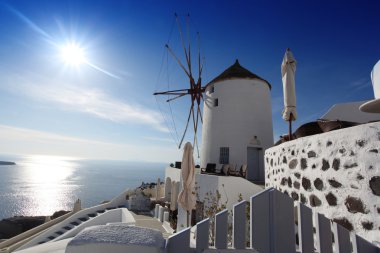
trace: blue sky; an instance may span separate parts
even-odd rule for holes
[[[299,116],[294,127],[318,118],[331,106],[336,103],[365,100],[374,98],[369,76],[372,67],[380,58],[380,46],[379,22],[380,4],[376,1],[207,1],[0,1],[0,153],[54,155],[89,158],[158,161],[168,162],[180,159],[181,155],[170,135],[152,93],[164,85],[159,76],[165,44],[172,37],[179,37],[176,28],[170,34],[175,14],[191,14],[191,33],[200,32],[202,53],[205,58],[204,85],[232,64],[237,57],[242,65],[272,84],[272,96],[274,131],[275,137],[287,131],[287,123],[282,120],[281,113],[283,105],[280,65],[286,48],[291,48],[298,62],[296,76],[297,108]],[[76,43],[83,48],[88,64],[67,65],[60,56],[61,48],[68,43]],[[178,112],[185,112],[187,104],[186,98],[178,102]],[[177,86],[187,88],[187,83],[179,76]],[[182,75],[181,70],[173,68],[169,71],[174,76]]]

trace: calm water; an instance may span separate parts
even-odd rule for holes
[[[98,204],[105,200],[110,200],[125,189],[139,186],[142,181],[147,182],[152,182],[156,181],[158,177],[163,178],[165,165],[161,163],[144,163],[121,161],[72,160],[59,157],[37,156],[25,156],[21,157],[0,155],[0,160],[17,162],[15,166],[0,166],[0,219],[18,215],[30,216],[37,215],[50,215],[59,210],[71,210],[74,202],[79,197],[82,201],[82,206],[86,207]]]

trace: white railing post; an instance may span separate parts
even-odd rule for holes
[[[227,247],[227,243],[228,223],[228,210],[225,209],[215,215],[215,248],[218,249],[226,249]]]
[[[352,252],[352,249],[350,239],[350,235],[349,231],[340,225],[334,222],[333,225],[333,229],[335,241],[335,252],[338,253]]]
[[[271,212],[272,216],[271,218],[272,222],[271,227],[272,228],[271,237],[272,244],[274,247],[274,253],[287,253],[296,251],[296,241],[295,232],[294,225],[295,227],[294,214],[294,204],[293,200],[289,196],[282,193],[276,190],[270,191],[271,199]]]
[[[238,203],[233,206],[233,248],[238,249],[245,249],[246,243],[246,219],[247,221],[246,214],[246,202],[245,200]]]
[[[169,212],[168,211],[164,211],[163,221],[169,222]]]
[[[161,206],[159,206],[159,210],[158,219],[161,221],[159,222],[163,222],[163,217],[164,219],[163,215],[164,217],[164,212],[165,208]]]
[[[257,194],[251,197],[250,202],[250,208],[251,206],[250,215],[250,236],[251,248],[255,249],[259,252],[266,253],[271,252],[270,237],[270,207],[269,209],[270,204],[269,193],[272,189],[268,189]]]
[[[251,197],[251,237],[252,247],[262,253],[282,253],[295,252],[296,248],[295,242],[294,219],[294,204],[292,199],[286,195],[272,188]]]
[[[158,204],[156,204],[155,207],[155,214],[154,212],[155,218],[159,218],[159,209],[160,205]]]
[[[189,227],[171,236],[167,239],[166,246],[167,253],[179,253],[177,252],[184,253],[190,253],[190,231],[191,227]]]
[[[309,207],[306,206],[301,203],[298,203],[297,208],[298,206],[298,225],[299,245],[300,251],[303,253],[314,253],[314,245],[313,232],[312,211]]]
[[[198,223],[197,222],[196,237],[196,251],[197,253],[201,253],[204,251],[202,250],[208,249],[209,245],[209,224],[210,226],[209,218],[208,218],[204,220]]]
[[[380,248],[379,248],[372,244],[367,241],[359,236],[354,234],[352,234],[352,238],[353,252],[356,253],[378,253],[380,252]]]
[[[317,243],[317,250],[321,253],[331,253],[333,252],[332,247],[332,242],[331,223],[329,219],[328,219],[323,215],[318,213],[316,219],[316,232],[318,240]]]

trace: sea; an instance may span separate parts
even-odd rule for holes
[[[0,220],[6,218],[17,216],[43,216],[52,215],[55,211],[64,210],[72,210],[75,200],[79,198],[83,207],[88,207],[99,204],[104,201],[110,200],[126,189],[132,189],[138,187],[143,182],[157,182],[157,178],[163,178],[167,164],[159,163],[101,160],[86,160],[52,156],[39,156],[35,155],[27,156],[5,155],[0,155],[0,161],[11,161],[16,163],[16,165],[0,165]]]

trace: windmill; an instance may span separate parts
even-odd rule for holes
[[[197,62],[198,67],[196,72],[198,72],[197,81],[194,75],[191,54],[191,45],[189,37],[186,42],[185,40],[179,19],[177,14],[175,14],[175,21],[177,24],[186,62],[184,64],[179,58],[169,44],[164,45],[166,49],[187,77],[189,84],[188,88],[155,92],[153,95],[166,95],[170,97],[165,101],[169,103],[175,100],[186,96],[190,97],[190,106],[185,127],[178,144],[178,148],[181,148],[183,142],[189,127],[190,121],[192,121],[194,133],[193,146],[197,148],[199,158],[199,151],[197,138],[198,126],[199,122],[203,122],[201,107],[201,103],[203,100],[203,94],[206,90],[202,86],[202,82],[203,60],[201,60],[200,49],[200,45],[199,32],[196,38],[198,46]],[[189,15],[187,15],[187,30],[189,33]]]

